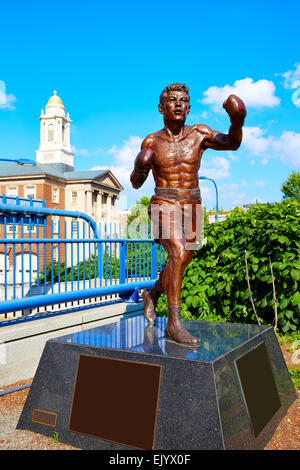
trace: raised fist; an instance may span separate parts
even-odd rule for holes
[[[243,102],[238,96],[234,95],[230,95],[227,99],[223,104],[223,106],[230,118],[231,122],[238,123],[242,125],[243,125],[247,112],[246,113],[246,108]]]

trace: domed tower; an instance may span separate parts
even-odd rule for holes
[[[61,172],[74,171],[74,156],[71,149],[70,138],[70,125],[71,121],[68,112],[65,116],[65,108],[61,99],[55,90],[53,95],[49,100],[45,108],[45,113],[42,108],[40,119],[40,143],[39,150],[36,151],[36,162],[42,164],[49,164]]]

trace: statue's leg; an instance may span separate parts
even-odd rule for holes
[[[197,201],[187,204],[184,202],[176,205],[181,207],[176,213],[174,228],[174,239],[166,240],[162,240],[162,243],[165,247],[169,255],[169,261],[162,278],[164,291],[167,293],[168,303],[168,320],[166,328],[166,338],[182,344],[195,345],[199,344],[199,339],[192,336],[183,325],[181,319],[181,305],[180,292],[182,281],[184,271],[193,256],[196,244],[194,243],[197,237]]]
[[[155,284],[154,285],[149,291],[145,290],[142,292],[142,296],[144,304],[144,314],[145,318],[150,322],[148,323],[154,323],[156,318],[155,308],[159,298],[164,291],[162,285],[162,279],[164,268],[160,273],[159,277]]]
[[[155,318],[155,305],[163,290],[166,294],[168,303],[168,320],[166,330],[166,335],[168,339],[184,344],[193,345],[198,343],[198,339],[193,337],[185,328],[181,321],[181,309],[180,292],[184,270],[193,256],[194,250],[186,248],[186,241],[183,228],[184,222],[183,205],[176,201],[168,200],[164,199],[159,196],[154,196],[151,200],[151,207],[148,211],[156,236],[154,237],[165,249],[168,254],[168,261],[166,266],[162,271],[157,282],[150,292],[143,294],[145,316],[150,322],[154,322]]]
[[[164,291],[166,292],[168,304],[168,319],[166,329],[166,338],[182,344],[197,345],[199,342],[198,338],[193,337],[186,329],[183,325],[181,319],[181,307],[180,292],[184,270],[193,256],[194,251],[185,249],[183,240],[164,240],[162,243],[169,254],[169,257],[167,265],[163,273],[162,280]]]
[[[155,195],[152,198],[148,210],[149,217],[151,221],[154,238],[157,243],[161,243],[162,231],[162,222],[164,218],[164,222],[169,219],[169,204],[165,199]],[[149,291],[145,290],[142,292],[142,296],[144,304],[144,315],[149,323],[154,323],[156,318],[155,308],[159,298],[164,291],[162,283],[164,269],[160,273],[158,279],[154,285]],[[171,208],[173,205],[171,203]]]

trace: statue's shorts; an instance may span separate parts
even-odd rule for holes
[[[201,201],[201,197],[196,199],[173,199],[155,194],[151,199],[148,209],[148,213],[151,220],[152,230],[152,235],[156,243],[166,246],[170,241],[179,242],[187,250],[194,250],[202,248],[204,222],[203,224],[203,213]]]

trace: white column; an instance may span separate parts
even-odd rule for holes
[[[107,221],[108,223],[112,222],[111,218],[112,214],[111,197],[113,197],[109,194],[108,193],[107,200]]]
[[[55,124],[57,135],[57,137],[56,142],[61,143],[61,131],[62,133],[61,124],[61,119],[56,119]]]
[[[101,221],[102,215],[102,196],[103,192],[101,191],[99,191],[97,195],[97,202],[96,215],[97,213],[96,219],[98,225]]]
[[[42,118],[40,121],[40,144],[43,144],[44,140],[44,122]]]
[[[118,225],[119,223],[119,196],[116,196],[115,205],[115,220]]]
[[[91,216],[92,206],[92,192],[91,190],[87,190],[86,193],[86,208],[85,210],[86,214]]]
[[[59,138],[59,143],[63,144],[62,128],[63,119],[62,121],[62,119],[58,121]]]
[[[70,143],[70,121],[67,126],[67,144],[68,146],[72,145]]]

